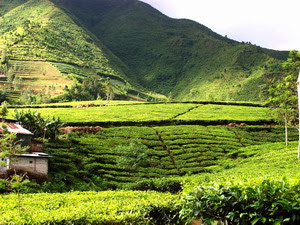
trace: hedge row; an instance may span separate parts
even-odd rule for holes
[[[115,104],[118,105],[136,105],[145,104],[149,105],[166,104],[199,104],[206,105],[210,104],[215,105],[226,105],[241,106],[260,107],[266,107],[264,104],[251,102],[224,102],[204,101],[182,101],[184,102],[177,101],[174,101],[170,102],[143,102],[124,104]],[[73,106],[67,105],[63,105],[63,103],[58,103],[60,104],[52,103],[54,104],[40,105],[16,105],[8,107],[10,108],[70,108]],[[103,104],[98,103],[95,103],[96,106],[102,105]],[[78,102],[78,105],[82,103]],[[108,104],[111,106],[114,106],[112,105]]]

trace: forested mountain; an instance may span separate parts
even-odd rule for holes
[[[86,77],[110,77],[114,82],[115,92],[136,94],[140,92],[146,98],[146,90],[170,96],[176,100],[259,100],[259,94],[265,82],[264,75],[268,67],[287,57],[287,52],[283,52],[265,49],[246,43],[240,43],[217,34],[205,26],[189,20],[181,20],[169,18],[147,4],[136,0],[12,0],[5,0],[0,3],[0,46],[2,54],[11,62],[10,66],[15,73],[25,77],[26,73],[19,71],[27,71],[27,74],[39,74],[43,73],[45,77],[50,77],[49,69],[37,70],[35,65],[27,62],[41,61],[46,63],[45,68],[53,67],[51,71],[57,70],[56,81],[61,74],[62,84],[55,89],[62,91],[70,78],[81,81]],[[33,81],[36,86],[44,86],[39,83],[42,79],[38,75],[34,77],[27,77],[28,85]]]

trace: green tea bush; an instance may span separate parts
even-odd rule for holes
[[[195,218],[202,219],[205,224],[213,224],[216,220],[227,224],[239,224],[243,225],[250,224],[300,224],[300,183],[291,186],[286,180],[280,181],[274,181],[266,180],[261,183],[254,185],[222,185],[202,186],[192,193],[184,198],[182,202],[181,218],[191,220]]]
[[[280,132],[282,127],[262,127],[255,129],[250,126],[240,127],[190,126],[182,125],[180,126],[142,127],[138,126],[106,128],[95,134],[80,133],[76,132],[61,136],[59,140],[46,143],[45,151],[52,156],[49,163],[50,178],[62,173],[66,178],[60,180],[68,184],[74,190],[80,190],[81,182],[90,183],[92,176],[98,176],[110,182],[122,184],[140,181],[144,178],[171,178],[185,174],[201,174],[205,172],[224,172],[231,168],[245,168],[240,172],[229,172],[221,177],[241,176],[242,173],[250,177],[257,176],[258,171],[263,171],[264,174],[271,174],[277,178],[276,174],[284,173],[284,177],[288,174],[295,174],[298,168],[292,154],[294,145],[287,151],[284,145],[278,144],[265,145],[260,148],[260,144],[279,141],[284,142],[284,136]],[[293,132],[293,140],[297,138],[296,128]],[[252,156],[259,156],[261,152],[261,158],[256,158],[252,160]],[[285,169],[285,165],[293,165]],[[192,180],[196,185],[200,182]],[[240,139],[236,137],[235,132],[239,135]],[[281,163],[283,155],[285,162]]]
[[[139,181],[130,185],[129,184],[129,189],[134,190],[146,191],[147,190],[152,190],[160,192],[164,192],[177,193],[182,191],[182,184],[180,180],[179,179],[163,178],[160,178],[156,179],[147,179]]]
[[[176,205],[180,196],[167,193],[128,191],[106,191],[104,192],[72,192],[60,194],[60,193],[51,194],[47,193],[33,194],[26,194],[22,195],[22,203],[23,211],[18,211],[16,198],[16,194],[2,195],[0,203],[0,224],[86,224],[101,225],[108,224],[112,225],[131,224],[139,225],[176,224],[180,224],[178,219],[179,209]]]

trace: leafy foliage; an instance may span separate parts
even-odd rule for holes
[[[300,195],[300,184],[293,186],[289,185],[287,181],[283,181],[279,182],[267,180],[258,185],[215,185],[206,187],[202,186],[198,187],[196,191],[185,197],[185,198],[182,204],[183,208],[181,211],[182,218],[196,218],[203,219],[204,224],[214,224],[214,221],[220,221],[226,224],[297,224],[300,220],[299,212],[300,208],[299,193]]]
[[[151,190],[161,192],[165,192],[176,193],[181,192],[183,188],[180,179],[164,178],[160,178],[156,179],[146,179],[138,181],[126,187],[132,190],[137,190],[144,191]]]
[[[292,125],[298,117],[298,103],[297,82],[298,74],[300,67],[300,53],[295,51],[291,51],[290,54],[291,58],[289,58],[286,62],[282,64],[284,75],[282,78],[278,80],[269,88],[268,93],[269,98],[267,99],[266,104],[271,108],[271,113],[275,115],[275,119],[280,123],[283,123],[285,127],[286,137],[286,144],[288,144],[288,127]]]
[[[48,143],[45,150],[55,158],[50,159],[50,176],[55,177],[57,173],[63,176],[59,180],[64,180],[66,188],[76,188],[81,185],[73,185],[82,182],[92,182],[99,183],[100,190],[108,187],[100,183],[106,182],[115,188],[127,183],[137,182],[137,187],[159,190],[168,189],[172,190],[172,179],[169,186],[163,187],[169,181],[156,181],[145,181],[145,178],[171,178],[175,176],[180,177],[184,174],[193,176],[183,176],[182,178],[192,185],[203,180],[207,173],[218,173],[209,175],[211,179],[220,174],[220,179],[224,178],[233,179],[251,177],[260,177],[255,171],[272,176],[289,173],[293,177],[298,168],[296,162],[292,160],[294,149],[280,150],[285,147],[281,145],[264,146],[260,149],[259,145],[270,142],[283,141],[282,128],[278,127],[271,128],[259,126],[239,127],[196,126],[176,125],[178,126],[146,127],[124,127],[106,128],[96,134],[76,133],[70,133],[54,143]],[[143,146],[147,146],[147,163],[150,159],[150,164],[140,164],[139,160],[135,162],[137,153],[117,151],[120,146],[129,147],[133,140],[139,139]],[[125,163],[130,162],[139,164],[137,168],[121,165],[116,162],[126,155]],[[243,158],[246,162],[260,152],[270,160],[258,158],[246,164],[242,163]],[[283,158],[291,166],[290,171],[278,162]],[[293,129],[291,138],[296,141],[298,137],[297,130]],[[254,161],[261,162],[256,168]],[[178,184],[176,180],[173,187],[176,188]],[[256,148],[250,148],[251,145],[256,145]],[[249,171],[249,163],[253,169]],[[274,152],[268,153],[274,147]],[[99,182],[94,177],[100,177]],[[245,145],[249,147],[244,150]],[[77,178],[80,173],[80,179]],[[232,171],[237,168],[236,172]]]
[[[5,158],[3,159],[9,158],[10,161],[13,161],[17,156],[17,155],[22,153],[27,150],[28,146],[22,146],[17,139],[16,133],[10,132],[9,132],[7,127],[6,124],[1,124],[1,129],[0,148],[0,158]],[[9,166],[5,163],[3,164],[2,160],[1,162],[2,166]]]
[[[66,87],[65,89],[65,93],[64,94],[53,99],[55,101],[83,101],[101,99],[112,100],[114,96],[114,94],[116,87],[111,84],[109,80],[110,79],[102,79],[95,77],[90,77],[82,80],[82,83],[77,83],[73,84],[70,88]],[[119,90],[119,96],[123,96],[125,99],[127,95],[127,92],[122,93],[121,94]]]
[[[122,168],[132,168],[136,170],[137,168],[142,167],[146,167],[150,165],[150,160],[148,154],[148,148],[140,141],[136,139],[132,140],[128,145],[120,145],[115,148],[115,152],[120,156],[116,159],[116,164]]]
[[[0,113],[0,117],[3,119],[5,119],[8,114],[8,103],[5,101],[1,103]]]
[[[0,204],[0,211],[1,215],[0,222],[2,224],[10,223],[23,224],[64,224],[68,223],[77,224],[139,224],[163,224],[167,225],[176,224],[181,224],[177,216],[180,209],[175,207],[175,204],[178,200],[178,196],[164,193],[129,191],[108,191],[104,192],[75,192],[60,194],[46,194],[48,193],[23,195],[22,205],[26,210],[19,213],[17,209],[16,194],[0,196],[3,200]]]
[[[15,116],[16,120],[20,122],[21,124],[32,132],[33,132],[35,136],[39,137],[52,139],[56,139],[59,133],[59,128],[63,126],[63,124],[60,119],[60,118],[51,117],[43,118],[40,113],[32,111],[19,111],[15,110]]]

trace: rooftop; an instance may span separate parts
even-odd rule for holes
[[[32,133],[28,130],[24,128],[19,124],[18,123],[6,122],[5,125],[6,123],[9,132],[13,132],[18,134],[33,135],[33,133]],[[0,132],[1,131],[4,129],[0,128]]]
[[[33,153],[28,153],[20,154],[19,157],[27,157],[42,158],[50,158],[51,156],[46,153],[38,152],[31,152]]]

